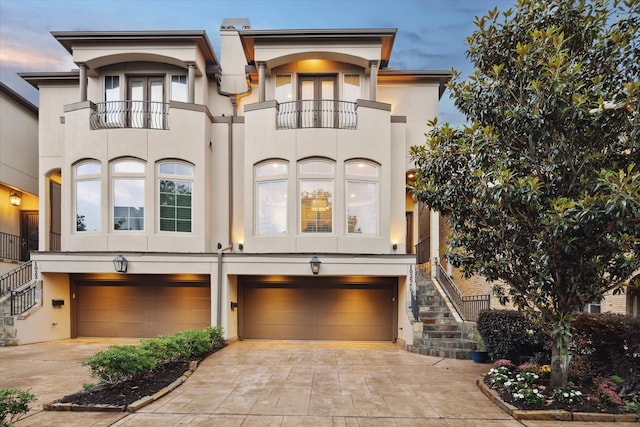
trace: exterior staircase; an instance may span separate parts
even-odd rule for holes
[[[15,326],[15,320],[20,317],[38,305],[41,294],[37,281],[33,279],[32,263],[29,261],[22,264],[13,270],[0,276],[0,347],[18,345],[17,332]]]
[[[10,296],[0,297],[0,347],[18,345],[17,334],[15,329],[14,316],[11,315],[11,300]]]
[[[407,350],[419,354],[438,357],[457,359],[471,359],[471,351],[476,349],[476,343],[466,338],[469,332],[475,325],[471,322],[458,321],[447,304],[446,297],[442,295],[431,280],[427,265],[427,269],[420,265],[416,270],[416,283],[418,308],[418,320],[422,326],[414,329],[414,344],[407,346]]]

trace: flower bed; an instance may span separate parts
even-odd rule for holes
[[[551,368],[547,365],[540,366],[533,363],[527,363],[517,366],[506,360],[498,360],[484,378],[484,383],[496,392],[501,400],[521,410],[562,410],[574,412],[606,413],[610,414],[635,413],[640,417],[640,404],[637,395],[627,395],[622,393],[624,381],[621,377],[598,378],[591,384],[580,384],[569,383],[568,387],[552,389],[549,384],[549,379]]]

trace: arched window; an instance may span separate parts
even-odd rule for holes
[[[125,159],[112,162],[112,185],[113,207],[113,230],[120,231],[140,231],[144,230],[145,170],[145,166],[144,162],[133,159]]]
[[[300,197],[299,201],[300,211],[300,233],[333,233],[333,202],[335,167],[334,162],[322,159],[311,159],[299,162],[299,191]]]
[[[378,198],[379,166],[369,161],[363,160],[353,160],[346,163],[345,167],[346,189],[346,215],[347,233],[351,234],[378,235]]]
[[[193,167],[186,163],[174,161],[166,161],[158,164],[159,200],[159,227],[160,231],[176,232],[192,232],[192,221],[193,203],[192,199],[193,181]]]
[[[278,160],[270,160],[258,164],[255,169],[256,197],[256,235],[264,235],[283,234],[287,233],[288,211],[287,199],[288,183],[288,165],[286,161]]]
[[[74,169],[75,191],[75,230],[78,232],[98,232],[101,228],[101,177],[102,171],[100,162],[93,160],[87,160],[77,164]]]

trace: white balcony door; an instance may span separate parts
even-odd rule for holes
[[[302,101],[300,107],[300,122],[299,127],[304,128],[333,128],[335,124],[335,114],[336,84],[336,76],[332,75],[301,75],[299,78],[299,100]]]
[[[143,76],[134,76],[128,78],[128,87],[130,104],[129,109],[130,127],[137,128],[141,128],[164,129],[164,78],[160,76],[155,77]]]

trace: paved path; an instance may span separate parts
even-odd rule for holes
[[[206,359],[186,382],[168,395],[134,413],[46,412],[41,410],[42,404],[79,390],[84,383],[92,382],[87,370],[77,362],[115,343],[136,343],[132,341],[87,340],[67,340],[0,349],[0,388],[29,388],[39,398],[29,416],[18,422],[15,426],[117,426],[121,427],[170,426],[359,426],[517,427],[594,426],[638,426],[636,423],[567,423],[535,421],[518,422],[493,405],[476,387],[475,379],[488,370],[489,365],[410,354],[391,343],[275,342],[236,342]]]

